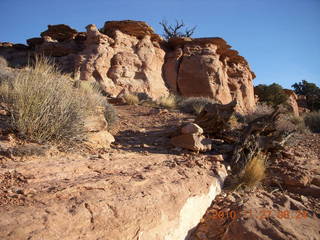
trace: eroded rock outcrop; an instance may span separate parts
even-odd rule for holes
[[[226,104],[236,99],[238,104],[237,109],[240,112],[246,112],[254,109],[255,105],[252,81],[255,76],[251,71],[247,62],[243,57],[239,56],[237,51],[231,50],[229,45],[221,38],[198,38],[194,39],[188,38],[173,38],[168,41],[169,49],[166,56],[166,62],[164,66],[164,75],[170,89],[184,96],[191,97],[197,97],[202,96],[212,98],[224,104]]]
[[[162,77],[162,68],[165,53],[159,44],[161,38],[153,32],[152,28],[143,22],[129,21],[115,21],[106,23],[101,33],[94,24],[86,27],[86,33],[78,33],[73,29],[65,25],[49,25],[47,30],[41,34],[41,38],[32,38],[27,41],[30,47],[34,49],[36,53],[43,53],[47,56],[51,56],[56,57],[56,62],[60,64],[65,72],[73,73],[75,80],[97,81],[106,92],[111,95],[116,96],[124,89],[134,92],[142,92],[147,94],[153,98],[157,98],[168,94],[168,90]]]
[[[13,55],[22,54],[26,63],[26,53],[38,53],[55,58],[55,62],[59,64],[64,72],[70,72],[76,80],[98,81],[103,89],[111,95],[116,96],[124,89],[133,92],[140,92],[148,94],[151,98],[157,98],[168,94],[168,88],[173,92],[187,97],[194,96],[210,97],[225,105],[235,99],[237,100],[237,111],[242,113],[254,110],[255,104],[252,81],[255,76],[251,71],[247,62],[221,38],[174,38],[166,42],[158,34],[154,33],[153,29],[144,22],[127,20],[125,21],[112,21],[106,22],[103,28],[98,30],[95,25],[87,25],[87,32],[78,32],[65,24],[49,25],[47,30],[41,33],[41,37],[33,38],[27,40],[29,47],[25,46],[23,51],[17,50],[17,46],[6,47],[6,51]],[[2,49],[0,49],[0,55],[4,55]],[[6,57],[10,58],[7,52]]]
[[[294,91],[287,89],[284,90],[285,92],[288,96],[288,98],[287,102],[290,108],[290,109],[295,116],[299,116],[299,107],[297,101],[298,97],[294,92]]]

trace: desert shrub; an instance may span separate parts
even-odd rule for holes
[[[176,96],[172,94],[171,94],[167,96],[163,96],[161,97],[156,101],[158,105],[160,105],[162,107],[169,109],[173,109],[177,107],[177,103],[178,101],[177,96]]]
[[[309,109],[313,111],[318,110],[320,109],[320,89],[316,84],[308,82],[309,81],[303,80],[301,82],[293,84],[292,87],[293,87],[296,94],[306,96],[306,100],[307,106]]]
[[[261,117],[265,115],[270,114],[274,111],[274,108],[271,106],[265,103],[258,103],[254,111],[249,113],[246,115],[244,117],[245,122],[250,122],[257,118]]]
[[[45,58],[37,58],[34,66],[20,72],[13,80],[2,82],[0,86],[1,100],[8,104],[13,117],[12,124],[20,133],[29,139],[40,142],[53,141],[66,141],[83,136],[84,132],[82,127],[84,119],[88,116],[95,114],[98,106],[103,106],[104,99],[96,92],[91,89],[77,89],[72,86],[72,82]]]
[[[311,131],[316,133],[320,133],[320,111],[316,112],[311,112],[306,114],[304,118],[304,121],[306,125]]]
[[[253,187],[258,185],[265,177],[267,156],[263,153],[260,152],[251,159],[246,165],[243,171],[240,176],[240,185],[242,186],[249,187]]]
[[[288,95],[286,94],[284,90],[279,84],[274,83],[270,85],[267,85],[261,84],[254,87],[254,93],[259,97],[259,101],[267,103],[268,105],[275,106],[285,103],[288,99]]]
[[[113,106],[112,104],[106,102],[105,105],[105,109],[104,114],[105,118],[108,123],[108,130],[112,130],[116,124],[118,120],[117,112]]]
[[[204,108],[207,104],[214,104],[217,102],[214,100],[209,98],[203,97],[191,97],[183,100],[179,103],[179,107],[182,112],[184,112],[198,115]]]
[[[133,93],[127,93],[123,95],[123,98],[127,104],[132,105],[134,105],[139,104],[140,100],[137,94]]]
[[[295,131],[301,133],[308,133],[308,129],[305,124],[304,121],[303,117],[294,116],[293,114],[289,113],[281,113],[279,117],[276,122],[276,128],[278,131],[285,132],[291,132]]]

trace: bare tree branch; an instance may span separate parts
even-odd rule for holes
[[[182,30],[185,26],[183,20],[177,21],[179,20],[176,20],[174,25],[169,25],[165,19],[158,23],[162,26],[163,30],[163,37],[167,40],[174,37],[191,37],[194,33],[196,29],[196,26],[195,26],[191,28],[186,28],[183,32]]]

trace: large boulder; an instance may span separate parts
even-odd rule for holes
[[[239,56],[237,51],[231,50],[229,45],[221,38],[198,38],[194,39],[188,38],[173,38],[168,41],[169,46],[172,50],[167,52],[166,58],[166,62],[164,66],[164,75],[170,89],[186,97],[207,97],[212,98],[224,104],[231,102],[234,98],[238,101],[237,112],[247,112],[253,110],[255,106],[254,94],[252,81],[255,76],[251,71],[247,62],[243,57]]]

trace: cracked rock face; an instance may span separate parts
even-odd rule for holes
[[[178,38],[169,40],[172,50],[167,53],[166,58],[166,62],[164,68],[164,75],[170,89],[184,96],[191,97],[207,97],[212,98],[224,104],[226,104],[236,99],[238,104],[237,111],[241,112],[245,112],[253,110],[255,106],[253,87],[252,82],[254,75],[250,70],[249,65],[243,57],[239,56],[237,51],[229,49],[230,48],[223,39],[217,38],[194,39],[186,38]]]

